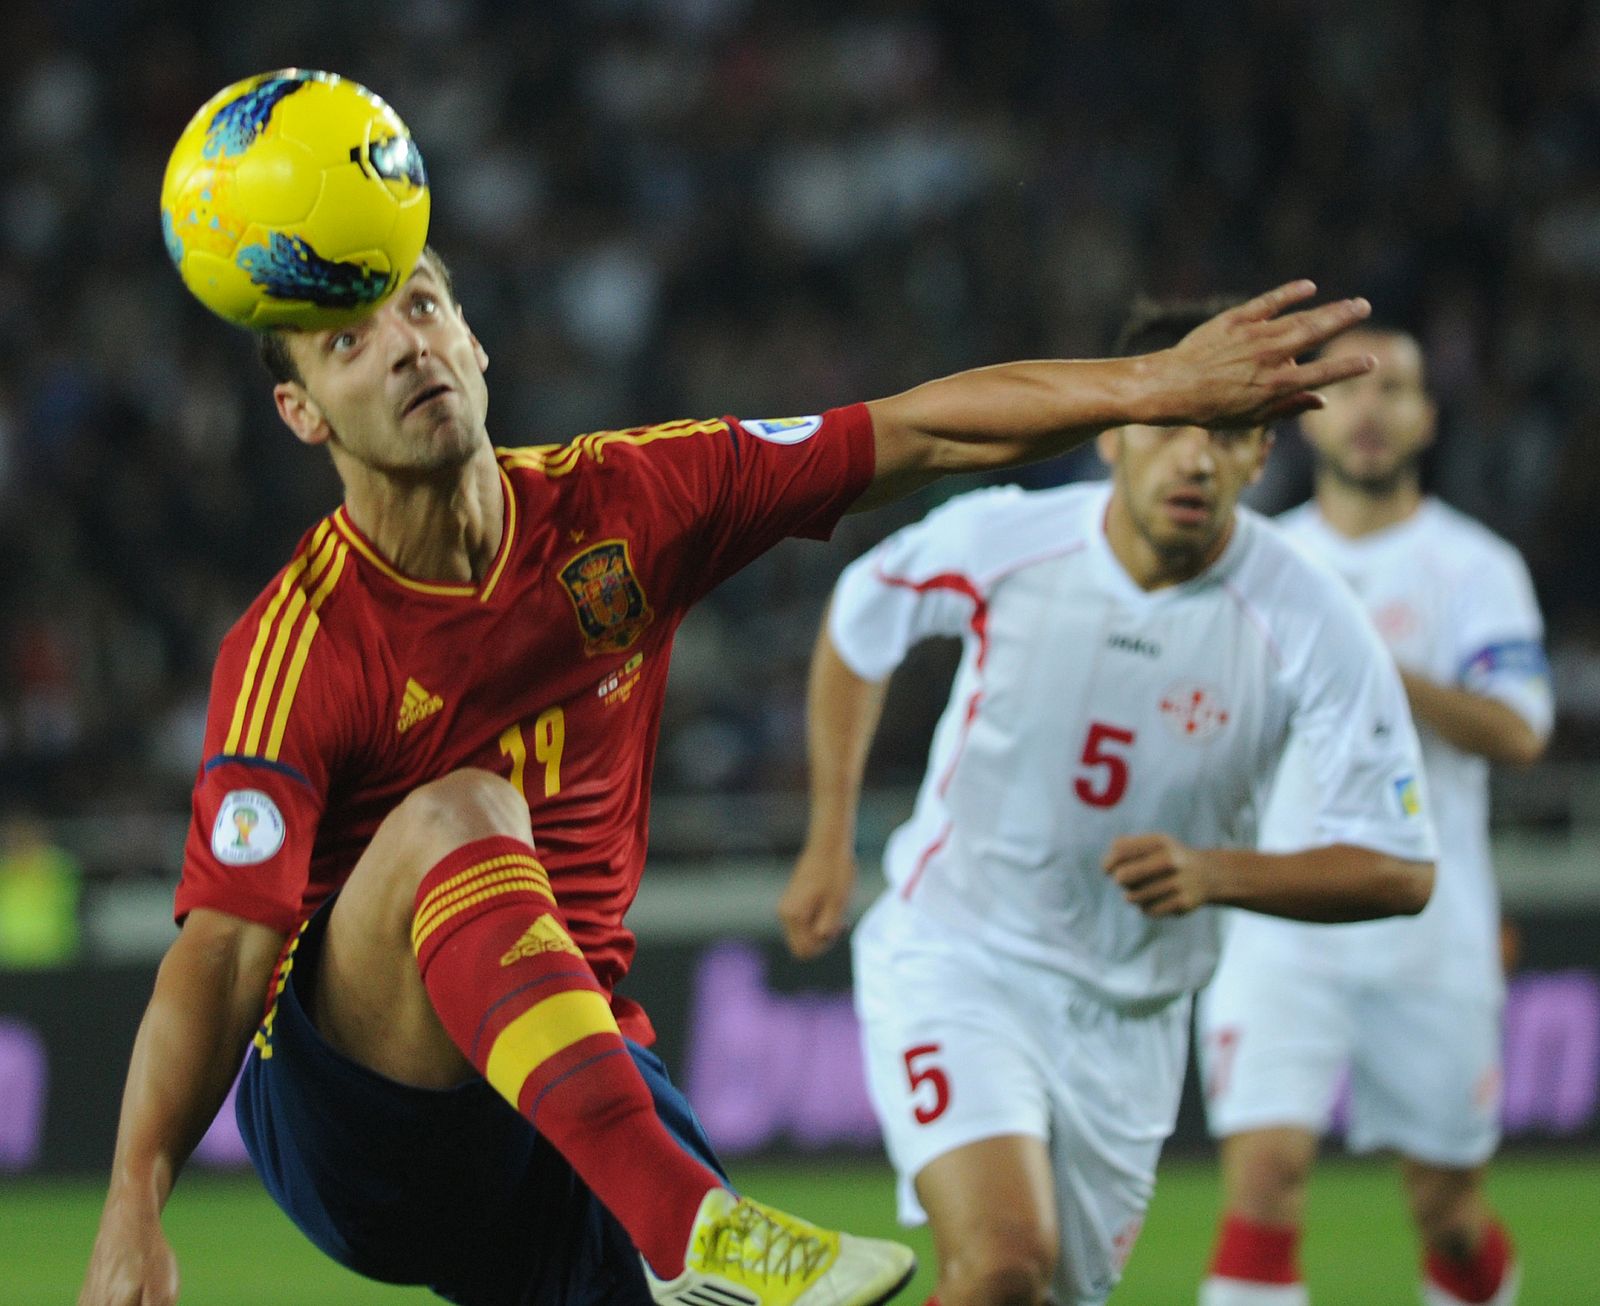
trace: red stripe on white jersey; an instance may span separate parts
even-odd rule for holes
[[[1221,587],[1232,598],[1246,618],[1259,633],[1276,663],[1281,667],[1285,660],[1281,649],[1263,613],[1229,580],[1224,580]]]
[[[912,874],[900,891],[901,900],[909,900],[933,856],[943,847],[953,829],[953,822],[947,821],[937,837],[925,848],[919,857]]]
[[[987,603],[974,579],[959,573],[941,573],[920,581],[889,574],[875,568],[875,578],[887,586],[909,589],[919,594],[940,589],[946,589],[963,595],[974,603],[974,611],[969,624],[979,643],[976,665],[979,670],[983,669],[988,647],[986,626],[987,614]]]
[[[940,573],[920,581],[892,575],[875,568],[875,578],[885,585],[909,589],[920,593],[944,588],[962,594],[974,603],[974,611],[968,625],[979,642],[973,667],[980,675],[984,671],[988,650],[988,603],[977,581],[962,573],[952,572]],[[959,737],[948,765],[937,786],[937,793],[942,797],[948,791],[984,697],[981,682],[968,700]],[[930,862],[948,840],[954,824],[948,820],[940,833],[921,853],[911,874],[900,892],[902,899],[909,900]],[[1041,562],[1071,555],[1086,546],[1080,541],[1063,548],[1049,550],[1036,556],[1018,560],[988,579],[991,586],[999,579]]]
[[[979,642],[974,666],[980,674],[985,666],[988,649],[987,626],[987,603],[977,585],[970,577],[957,573],[942,573],[919,582],[887,574],[880,570],[876,572],[877,579],[886,585],[906,588],[922,593],[937,589],[946,589],[962,594],[973,602],[975,610],[968,624]],[[952,779],[983,697],[981,686],[968,701],[960,736],[948,767],[938,786],[941,796],[945,793]],[[901,891],[902,898],[909,899],[931,859],[946,842],[952,828],[948,821],[943,830],[922,852],[911,875]]]

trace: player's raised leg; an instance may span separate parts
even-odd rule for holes
[[[864,1306],[888,1296],[909,1277],[915,1262],[906,1248],[824,1231],[729,1193],[716,1173],[686,1151],[663,1123],[612,1016],[606,995],[572,940],[533,847],[526,803],[510,784],[486,771],[461,769],[415,790],[384,821],[333,907],[312,1003],[323,1037],[350,1058],[404,1084],[445,1089],[477,1071],[548,1139],[624,1227],[644,1258],[658,1297],[714,1279],[749,1303],[825,1302],[832,1306]]]
[[[1275,1127],[1242,1131],[1221,1140],[1224,1210],[1209,1272],[1199,1294],[1200,1306],[1306,1306],[1310,1299],[1298,1264],[1298,1247],[1303,1223],[1306,1189],[1317,1151],[1317,1135],[1311,1130],[1294,1127]]]
[[[719,1176],[687,1154],[662,1124],[611,1014],[606,996],[571,939],[533,848],[526,803],[510,784],[486,771],[461,770],[414,790],[384,821],[333,907],[313,998],[314,1018],[325,1037],[345,1055],[400,1082],[431,1088],[447,1088],[477,1070],[550,1140],[628,1231],[648,1262],[670,1275],[679,1272],[695,1213],[707,1192],[722,1185]]]
[[[915,1176],[917,1197],[930,1220],[940,1267],[937,1294],[940,1306],[1035,1306],[1044,1301],[1056,1270],[1060,1244],[1052,1165],[1044,1141],[1030,1135],[1008,1135],[976,1141],[935,1158]]]
[[[1424,1249],[1423,1297],[1428,1306],[1463,1306],[1467,1303],[1512,1306],[1517,1300],[1520,1276],[1509,1235],[1483,1195],[1484,1166],[1461,1168],[1440,1166],[1408,1158],[1402,1161],[1402,1176],[1412,1216]]]

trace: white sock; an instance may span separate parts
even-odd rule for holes
[[[1499,1288],[1494,1295],[1484,1306],[1516,1306],[1520,1284],[1520,1265],[1514,1260],[1508,1264]],[[1425,1306],[1471,1306],[1430,1280],[1425,1280],[1422,1285],[1422,1300]],[[1212,1306],[1203,1301],[1201,1306]],[[1226,1302],[1219,1306],[1227,1306]]]
[[[1309,1306],[1310,1298],[1305,1283],[1283,1284],[1269,1284],[1212,1276],[1202,1283],[1198,1299],[1199,1306]],[[1436,1306],[1431,1300],[1426,1306]]]

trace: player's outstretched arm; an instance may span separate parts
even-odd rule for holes
[[[1235,848],[1196,849],[1162,833],[1121,836],[1112,843],[1103,860],[1104,871],[1122,888],[1126,900],[1151,917],[1180,916],[1208,903],[1236,907],[1297,920],[1328,923],[1356,921],[1420,913],[1431,895],[1435,870],[1431,862],[1403,859],[1358,845],[1335,844],[1293,853],[1267,853]]]
[[[856,820],[866,761],[881,713],[888,681],[863,680],[848,667],[832,643],[825,617],[814,648],[808,687],[807,731],[811,805],[806,842],[777,908],[790,952],[806,960],[823,952],[843,932],[857,873],[855,845]]]
[[[200,908],[191,913],[163,961],[134,1046],[125,1088],[108,1193],[78,1306],[167,1306],[177,1300],[179,1276],[175,1257],[161,1229],[160,1216],[179,1171],[225,1099],[261,1010],[283,936],[270,928]]]
[[[1399,671],[1415,721],[1429,727],[1457,748],[1498,763],[1529,767],[1544,754],[1549,734],[1536,728],[1520,712],[1497,699],[1454,686],[1439,683],[1402,667]]]
[[[1108,428],[1128,424],[1258,426],[1320,406],[1318,388],[1371,370],[1376,360],[1363,353],[1301,363],[1297,360],[1368,316],[1371,306],[1363,299],[1347,299],[1286,313],[1315,294],[1313,282],[1295,280],[1216,316],[1170,349],[1131,358],[1091,361],[1027,361],[976,369],[933,381],[871,404],[877,459],[875,481],[854,507],[858,510],[891,500],[946,474],[994,469],[1059,454]]]

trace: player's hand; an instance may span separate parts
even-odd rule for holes
[[[1173,407],[1164,424],[1204,426],[1259,426],[1323,406],[1317,389],[1370,371],[1378,365],[1375,356],[1352,354],[1300,363],[1295,361],[1368,317],[1372,308],[1364,298],[1344,299],[1289,313],[1285,310],[1312,297],[1317,287],[1309,280],[1299,280],[1286,284],[1220,314],[1198,327],[1174,347],[1156,356],[1171,373],[1161,378],[1174,388],[1168,397]]]
[[[1165,834],[1152,833],[1117,837],[1103,858],[1103,870],[1123,889],[1125,899],[1148,916],[1156,918],[1185,915],[1213,899],[1216,880],[1214,855],[1205,850],[1192,848]]]
[[[112,1199],[106,1204],[77,1306],[170,1306],[178,1301],[179,1277],[176,1257],[165,1237],[157,1211]]]
[[[822,953],[844,932],[857,874],[857,865],[853,851],[808,843],[799,856],[789,882],[778,903],[777,912],[790,951],[797,959],[808,960]]]

